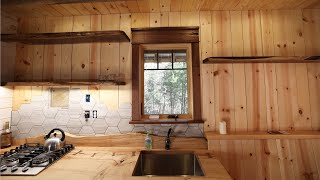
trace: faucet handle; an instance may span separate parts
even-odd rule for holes
[[[167,137],[169,137],[172,130],[172,128],[169,128],[167,135]]]

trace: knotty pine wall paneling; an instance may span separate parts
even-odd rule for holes
[[[316,64],[221,64],[217,65],[209,64],[201,64],[203,117],[205,121],[204,127],[205,131],[211,131],[218,130],[218,121],[227,120],[228,130],[238,132],[260,130],[316,130],[320,129],[319,113],[320,103],[320,65]],[[297,55],[319,55],[320,46],[317,46],[320,26],[319,19],[320,10],[305,9],[305,10],[210,11],[192,12],[161,12],[101,15],[101,29],[121,29],[131,36],[130,28],[168,26],[200,26],[200,53],[201,59],[212,56]],[[267,179],[294,178],[298,179],[319,178],[319,167],[318,162],[320,155],[318,150],[319,142],[315,140],[242,140],[229,141],[222,140],[218,141],[209,141],[208,146],[220,159],[231,175],[237,179]],[[101,44],[99,58],[99,48],[91,43],[87,55],[83,56],[89,63],[88,78],[108,71],[124,73],[129,84],[125,86],[103,87],[91,88],[95,93],[100,95],[100,100],[105,100],[108,105],[117,108],[131,103],[131,43]],[[90,21],[86,23],[76,23],[92,28],[96,27],[100,29],[99,25],[100,15],[94,15],[89,18],[78,17],[76,21]],[[25,67],[27,63],[19,63],[18,59],[24,59],[28,62],[28,51],[18,51],[17,59],[19,74],[30,71]],[[62,64],[74,61],[73,44],[71,48],[62,48]],[[63,29],[73,23],[75,17],[62,17],[63,31],[71,31]],[[189,8],[178,1],[172,1],[170,3],[170,9]],[[22,90],[14,91],[14,95],[25,97],[20,99],[28,100],[28,94]],[[91,67],[91,63],[98,63],[100,58],[101,67],[95,73],[95,66]],[[60,76],[68,78],[66,69],[71,68],[71,63]],[[13,104],[17,106],[20,103],[16,100]],[[165,4],[169,6],[167,1],[159,1]],[[72,62],[72,66],[80,63]],[[157,11],[157,6],[152,6]],[[81,68],[76,70],[82,72]]]
[[[0,69],[0,82],[12,81],[14,78],[15,61],[16,55],[16,44],[18,43],[11,43],[1,42],[1,46]],[[13,87],[0,87],[0,133],[4,132],[4,126],[6,122],[10,122],[11,120],[12,115],[11,113],[13,105]],[[18,19],[7,14],[3,12],[1,12],[1,32],[10,34],[11,33],[16,33],[18,28]]]
[[[126,0],[128,1],[102,2],[87,1],[84,3],[62,4],[38,5],[14,6],[3,9],[4,12],[20,17],[61,16],[97,15],[112,14],[139,13],[147,13],[180,12],[210,11],[235,10],[239,11],[244,10],[261,10],[270,9],[274,10],[289,9],[320,9],[320,4],[318,0],[301,0],[279,1],[272,0],[268,1],[259,0],[255,1],[241,0],[231,0],[227,1],[217,0],[165,0]]]

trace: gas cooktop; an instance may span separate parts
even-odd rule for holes
[[[65,145],[61,149],[49,152],[46,152],[44,146],[37,144],[24,144],[0,155],[0,176],[33,176],[38,174],[45,169],[58,160],[73,149],[74,149],[74,146],[70,144]]]

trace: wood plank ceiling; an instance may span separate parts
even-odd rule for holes
[[[24,17],[28,16],[32,17],[51,16],[75,16],[79,15],[102,14],[136,13],[171,12],[199,11],[218,10],[249,10],[272,9],[301,9],[320,8],[320,0],[128,0],[124,1],[118,0],[101,2],[101,0],[89,0],[92,2],[82,3],[53,4],[23,5],[2,7],[1,11],[18,17]],[[85,2],[88,0],[82,0]]]

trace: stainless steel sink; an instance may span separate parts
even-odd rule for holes
[[[141,151],[139,157],[132,175],[135,176],[204,176],[204,173],[200,165],[199,161],[197,157],[193,152],[185,151]]]

